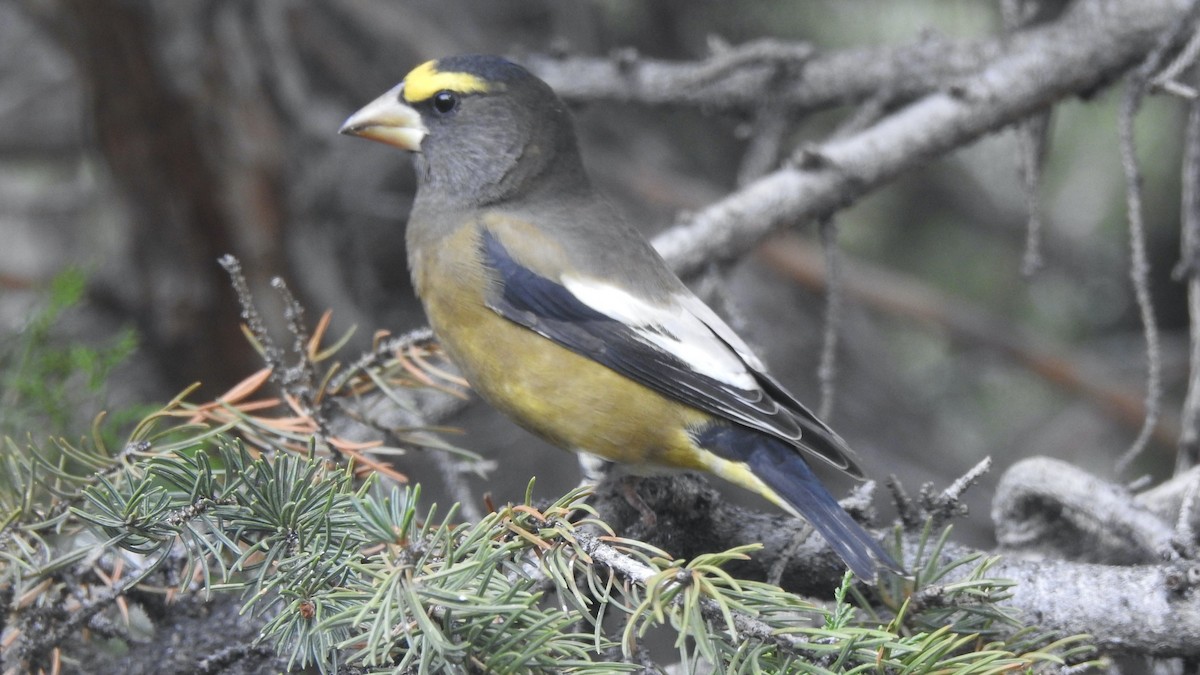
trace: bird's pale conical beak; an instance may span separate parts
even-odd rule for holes
[[[362,108],[347,119],[339,130],[339,134],[358,136],[390,145],[412,152],[420,152],[421,142],[428,132],[416,110],[403,102],[403,82]]]

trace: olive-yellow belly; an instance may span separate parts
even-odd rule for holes
[[[686,469],[702,469],[687,431],[711,419],[707,414],[669,399],[498,314],[486,306],[483,291],[488,283],[479,267],[445,255],[445,247],[440,252],[428,252],[414,267],[414,278],[434,333],[473,387],[482,397],[522,426],[562,448],[593,453],[616,462]],[[473,250],[470,241],[449,250]]]

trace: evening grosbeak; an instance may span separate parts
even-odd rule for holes
[[[351,116],[340,131],[414,152],[418,188],[407,226],[408,259],[414,286],[439,341],[476,391],[517,423],[558,446],[629,466],[635,475],[676,468],[709,472],[762,495],[792,514],[806,518],[858,577],[872,581],[880,567],[901,570],[883,548],[841,508],[807,465],[813,458],[859,478],[862,474],[845,442],[774,379],[741,338],[670,271],[653,247],[596,192],[584,170],[570,115],[551,87],[520,66],[495,56],[458,56],[425,63],[412,70],[401,83]]]

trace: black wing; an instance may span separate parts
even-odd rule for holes
[[[684,360],[646,340],[644,331],[656,330],[653,326],[632,327],[588,306],[561,284],[542,276],[515,261],[496,236],[484,228],[481,243],[485,264],[497,273],[501,291],[489,301],[490,308],[510,320],[528,328],[557,343],[606,366],[662,394],[709,413],[768,434],[809,451],[838,468],[861,478],[861,474],[844,442],[770,376],[747,366],[758,386],[751,389],[740,388],[698,372]],[[733,355],[737,351],[721,340]]]

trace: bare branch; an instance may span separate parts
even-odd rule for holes
[[[780,61],[787,58],[786,53],[770,59],[760,52],[757,59],[739,58],[736,63],[727,55],[717,54],[707,61],[683,63],[638,57],[610,58],[525,55],[518,59],[568,100],[636,101],[645,104],[701,106],[708,110],[749,112],[758,110],[767,84],[777,76]],[[896,98],[909,98],[927,93],[955,78],[976,71],[1005,50],[1006,38],[996,37],[977,42],[953,40],[926,34],[918,43],[896,47],[855,49],[824,54],[811,54],[801,61],[799,52],[791,57],[802,76],[779,82],[772,89],[775,103],[795,111],[819,109],[871,99],[886,89]],[[740,49],[761,50],[760,43],[752,43]]]
[[[1187,563],[1152,566],[1125,567],[1046,560],[1021,560],[1006,558],[990,569],[990,574],[1016,582],[1012,597],[1005,602],[1019,612],[1020,616],[1044,629],[1068,635],[1086,633],[1095,637],[1098,646],[1123,652],[1165,657],[1196,658],[1200,653],[1200,601],[1177,580],[1192,577],[1188,572],[1195,567]],[[1103,594],[1103,602],[1094,601],[1097,594]]]
[[[654,243],[676,271],[688,276],[713,260],[736,259],[768,233],[794,223],[817,219],[835,212],[908,169],[957,148],[1045,107],[1052,101],[1088,92],[1110,81],[1154,47],[1161,32],[1175,23],[1189,4],[1181,0],[1154,0],[1136,3],[1099,1],[1075,4],[1062,19],[1014,36],[989,66],[945,91],[930,94],[860,133],[816,147],[815,154],[824,159],[823,166],[789,167],[776,171],[696,213],[689,221],[658,236]],[[577,79],[588,80],[584,72]]]
[[[1194,557],[1196,549],[1196,529],[1193,525],[1192,520],[1198,497],[1200,497],[1200,476],[1194,476],[1184,493],[1175,523],[1175,532],[1174,543],[1176,547],[1190,557]]]
[[[791,126],[791,118],[784,109],[773,105],[767,105],[749,126],[750,141],[741,161],[737,181],[738,185],[745,185],[777,168],[783,153],[783,142]]]
[[[1027,215],[1025,248],[1021,266],[1022,275],[1028,277],[1036,273],[1043,264],[1041,249],[1043,224],[1039,194],[1051,109],[1033,115],[1017,124],[1018,151]],[[999,5],[1005,30],[1011,32],[1024,28],[1038,21],[1040,12],[1047,4],[1038,0],[1002,0]]]
[[[901,525],[907,531],[913,531],[920,527],[922,522],[922,513],[916,504],[908,494],[903,484],[896,475],[892,474],[888,478],[886,483],[892,495],[892,501],[896,505]]]
[[[929,485],[922,489],[921,500],[921,508],[929,517],[933,527],[939,528],[953,519],[967,514],[967,508],[962,499],[963,494],[980,480],[992,468],[992,459],[985,456],[982,460],[944,489],[936,494]]]
[[[1026,276],[1031,276],[1043,266],[1041,248],[1043,223],[1039,193],[1051,112],[1047,111],[1035,114],[1017,125],[1020,162],[1020,171],[1023,183],[1027,216],[1025,249],[1021,265],[1021,272]]]
[[[1116,467],[1118,472],[1123,471],[1146,447],[1157,423],[1161,405],[1161,351],[1149,280],[1150,271],[1142,206],[1142,178],[1135,145],[1133,122],[1144,98],[1151,78],[1160,68],[1167,52],[1191,22],[1180,19],[1171,31],[1164,31],[1157,44],[1131,76],[1119,111],[1118,126],[1120,155],[1126,183],[1126,198],[1130,253],[1129,275],[1133,286],[1146,344],[1146,390],[1145,399],[1146,417],[1137,437],[1126,452],[1118,460]],[[1200,5],[1193,3],[1192,12]]]
[[[255,305],[253,295],[246,280],[240,260],[232,254],[225,254],[219,258],[218,262],[226,271],[230,278],[230,282],[238,300],[241,311],[240,315],[251,335],[258,344],[267,367],[276,373],[282,372],[283,366],[282,352],[275,343],[268,330],[261,314]]]
[[[1155,89],[1160,89],[1188,99],[1195,99],[1198,95],[1196,88],[1192,85],[1185,84],[1179,81],[1180,76],[1200,59],[1200,31],[1195,31],[1193,26],[1193,31],[1187,43],[1176,57],[1156,75],[1150,80],[1150,86]],[[1189,21],[1194,22],[1197,9],[1194,7]]]
[[[1122,486],[1107,481],[1065,462],[1043,457],[1035,457],[1018,462],[1005,472],[996,488],[993,500],[992,515],[999,544],[1008,549],[1050,551],[1069,559],[1126,564],[1155,562],[1173,555],[1173,529],[1168,521],[1136,502],[1132,493]]]
[[[1183,165],[1181,173],[1181,260],[1173,274],[1178,278],[1186,278],[1188,298],[1190,356],[1188,385],[1182,411],[1181,430],[1175,473],[1180,473],[1196,465],[1200,458],[1200,273],[1200,168],[1200,100],[1193,99],[1190,104],[1185,130]]]
[[[1144,491],[1137,495],[1137,503],[1154,513],[1165,522],[1175,522],[1177,533],[1180,529],[1179,522],[1180,517],[1188,517],[1192,531],[1200,531],[1200,514],[1188,507],[1189,494],[1200,481],[1200,467],[1194,467],[1176,475],[1169,480]],[[1194,540],[1193,544],[1200,543]]]

